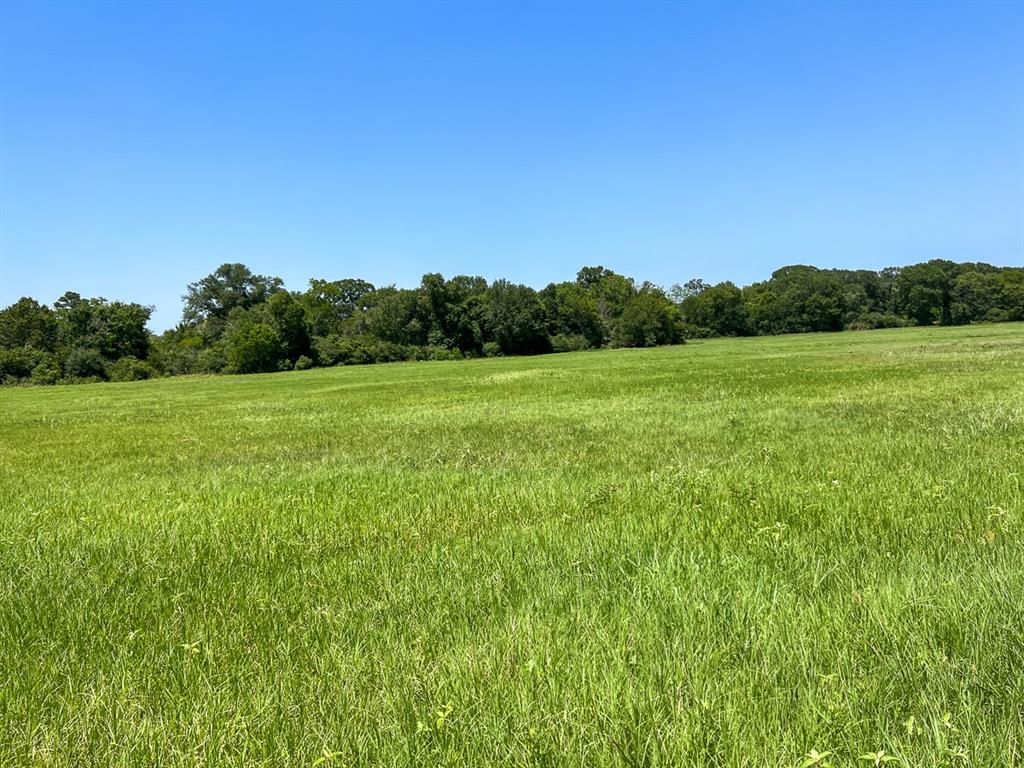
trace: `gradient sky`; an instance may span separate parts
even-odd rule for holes
[[[1024,3],[485,3],[341,4],[10,2],[0,3],[0,306],[27,294],[49,303],[66,290],[155,305],[154,330],[177,323],[184,286],[227,261],[241,261],[300,290],[310,278],[362,277],[378,284],[416,285],[424,271],[508,278],[535,286],[571,278],[582,264],[598,264],[666,285],[693,277],[749,283],[790,262],[873,269],[937,257],[1024,266]]]

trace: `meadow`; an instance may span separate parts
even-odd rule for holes
[[[187,377],[130,383],[0,390],[0,766],[573,766],[1024,765],[1024,324],[704,340],[677,347],[325,369],[253,376]]]

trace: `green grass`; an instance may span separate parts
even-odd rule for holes
[[[1004,325],[707,341],[681,347],[443,363],[415,363],[280,374],[0,391],[0,766],[368,765],[793,766],[815,748],[836,765],[871,765],[859,756],[881,750],[911,765],[1024,765],[1024,325]]]

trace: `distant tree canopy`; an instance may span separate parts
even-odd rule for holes
[[[225,320],[235,307],[246,309],[267,301],[271,295],[282,289],[283,281],[279,278],[253,274],[245,265],[238,263],[222,264],[214,273],[188,285],[183,299],[185,303],[183,317],[185,323],[196,324],[210,319]]]
[[[27,296],[0,311],[0,383],[55,383],[64,381],[127,380],[191,373],[255,373],[328,365],[572,351],[604,347],[640,347],[679,343],[688,338],[863,329],[899,326],[1024,320],[1024,268],[937,260],[883,271],[820,269],[796,264],[779,269],[767,280],[741,288],[728,281],[713,285],[695,277],[666,291],[599,266],[582,267],[574,280],[551,284],[540,290],[501,279],[489,284],[483,277],[425,274],[417,288],[379,287],[358,278],[310,280],[306,291],[288,292],[280,278],[255,274],[241,263],[226,264],[186,288],[181,324],[157,336],[145,328],[153,308],[65,292],[50,308]]]
[[[925,263],[875,272],[864,270],[826,270],[800,265],[785,267],[774,272],[770,279],[740,289],[728,282],[709,287],[700,280],[674,287],[690,335],[749,335],[878,328],[907,325],[954,324],[1024,320],[1024,268],[1000,268],[980,263],[957,263],[940,259]]]
[[[55,301],[52,309],[29,298],[23,298],[0,311],[0,383],[54,383],[61,380],[96,380],[128,375],[130,366],[123,365],[111,372],[108,368],[119,360],[144,361],[150,353],[153,337],[146,327],[153,309],[134,303],[110,302],[102,298],[82,298],[78,293],[68,292]],[[132,378],[145,378],[158,372],[146,363],[144,368],[135,367],[131,371]]]

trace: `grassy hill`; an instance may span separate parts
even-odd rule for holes
[[[838,767],[880,750],[911,765],[1022,765],[1024,748],[1024,324],[705,341],[679,347],[441,363],[414,363],[281,374],[0,390],[0,765],[116,766],[279,765],[627,765],[791,766],[815,749]]]

